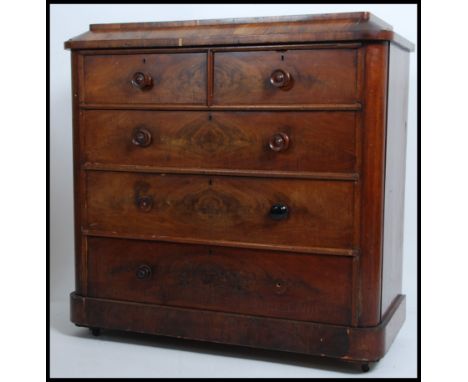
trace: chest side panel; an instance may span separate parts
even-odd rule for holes
[[[383,250],[382,289],[382,300],[381,315],[385,313],[395,298],[401,293],[402,281],[402,268],[404,216],[405,174],[406,146],[409,72],[409,53],[395,45],[391,43],[390,47],[387,128],[386,161],[385,187],[384,237]]]

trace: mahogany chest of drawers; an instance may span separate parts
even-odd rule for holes
[[[367,12],[358,13],[198,21],[90,25],[90,31],[64,43],[72,52],[76,273],[76,289],[71,295],[71,319],[76,325],[90,327],[96,335],[101,328],[122,330],[332,357],[366,364],[380,359],[393,341],[405,318],[405,299],[401,292],[403,213],[409,55],[414,45],[392,31],[392,27]]]

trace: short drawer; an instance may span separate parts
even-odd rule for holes
[[[119,172],[87,171],[87,229],[118,234],[184,239],[192,238],[198,240],[237,243],[253,243],[263,245],[275,245],[309,247],[353,248],[354,182],[337,181],[191,175],[148,174]]]
[[[306,171],[313,172],[355,172],[356,159],[355,112],[224,112],[120,111],[83,111],[83,123],[85,139],[84,153],[86,162],[93,164],[104,164],[152,166],[156,167],[243,170]]]
[[[132,240],[97,238],[89,237],[88,242],[88,295],[92,297],[230,312],[234,313],[340,324],[349,324],[351,319],[352,293],[352,258],[333,256],[321,256],[239,249],[212,246],[188,245]]]
[[[357,49],[313,49],[311,50],[262,51],[217,52],[214,56],[214,80],[213,103],[217,105],[226,104],[242,105],[251,104],[347,104],[357,103]]]
[[[112,55],[84,55],[84,102],[88,104],[206,104],[206,53],[184,53],[162,54],[138,54],[130,55],[126,54]]]

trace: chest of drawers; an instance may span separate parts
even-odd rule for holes
[[[266,18],[147,23],[90,25],[90,31],[64,43],[72,52],[76,289],[71,295],[71,321],[99,333],[99,329],[114,329],[332,357],[366,364],[379,360],[384,355],[405,319],[405,299],[401,292],[403,212],[409,54],[414,45],[392,31],[390,26],[367,12]]]

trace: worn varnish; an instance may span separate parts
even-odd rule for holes
[[[180,175],[165,174],[161,175],[96,171],[88,171],[87,176],[87,194],[86,201],[88,208],[86,229],[124,234],[141,234],[154,237],[195,238],[206,240],[219,240],[250,243],[339,248],[353,248],[353,182],[318,181],[306,180]],[[272,208],[276,205],[284,205],[288,210],[287,214],[272,216]]]
[[[94,24],[89,31],[65,43],[72,51],[72,74],[75,213],[75,290],[71,295],[71,319],[76,325],[91,327],[96,335],[99,328],[123,330],[332,357],[366,364],[383,358],[405,318],[405,298],[401,293],[403,209],[409,53],[414,45],[395,33],[389,24],[366,12],[338,14],[155,23]]]
[[[136,240],[90,238],[88,246],[89,254],[89,296],[93,297],[213,310],[237,313],[349,325],[351,318],[351,304],[352,290],[349,286],[352,278],[351,258],[334,256],[311,256],[298,254],[194,245],[187,245]]]
[[[71,39],[65,43],[66,48],[75,49],[118,48],[141,47],[171,47],[217,45],[274,44],[298,42],[357,41],[393,41],[409,51],[415,49],[413,44],[393,31],[390,25],[369,12],[356,12],[331,14],[249,18],[201,20],[166,22],[104,24],[94,24],[90,26],[90,31]]]

